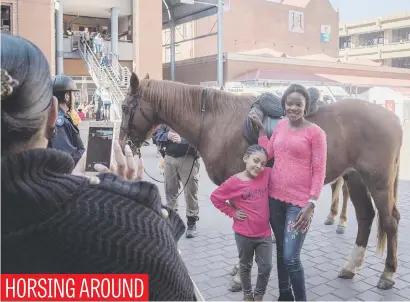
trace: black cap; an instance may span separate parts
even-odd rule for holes
[[[54,77],[53,89],[53,93],[54,95],[57,93],[62,92],[75,91],[79,91],[79,90],[76,85],[76,84],[72,78],[68,76],[61,74],[63,75],[58,75]]]

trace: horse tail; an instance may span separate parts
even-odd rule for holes
[[[378,230],[377,239],[376,250],[376,254],[381,255],[382,255],[385,249],[387,238],[386,232],[384,230],[382,222],[379,216],[378,217]],[[397,206],[396,205],[398,201],[398,195],[399,177],[400,155],[398,155],[396,163],[396,174],[395,176],[393,190],[394,190],[393,195],[393,206]]]

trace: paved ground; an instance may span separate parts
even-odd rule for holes
[[[344,280],[337,278],[338,271],[347,259],[355,240],[357,228],[353,205],[349,204],[349,218],[347,232],[343,235],[336,234],[336,226],[325,226],[323,222],[328,213],[330,206],[330,187],[326,186],[320,198],[321,202],[304,245],[302,255],[302,259],[305,270],[308,294],[308,300],[325,301],[353,300],[390,301],[399,301],[410,300],[410,167],[409,163],[410,145],[410,125],[407,125],[405,143],[402,152],[402,158],[407,155],[402,161],[400,191],[398,204],[401,215],[399,238],[399,265],[395,287],[388,291],[381,291],[376,288],[379,277],[384,267],[385,253],[382,258],[375,255],[376,227],[373,228],[364,266],[358,273],[353,280]],[[227,289],[231,279],[229,272],[233,265],[237,260],[237,252],[232,230],[232,224],[229,218],[214,208],[209,199],[209,195],[215,187],[207,176],[203,164],[201,164],[200,181],[200,220],[198,224],[198,236],[193,239],[182,239],[179,244],[183,258],[193,279],[206,300],[225,301],[234,300],[238,301],[242,299],[242,293],[231,293]],[[154,147],[145,147],[143,151],[147,171],[156,178],[160,177]],[[270,301],[276,301],[278,294],[276,265],[274,265],[265,300]],[[180,212],[184,213],[184,202],[181,198],[180,207]],[[255,282],[256,270],[253,271],[253,282]],[[163,184],[158,184],[161,190],[163,195]],[[145,174],[145,180],[149,179]]]

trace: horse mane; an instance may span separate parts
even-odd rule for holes
[[[157,110],[161,110],[166,114],[176,120],[183,119],[186,114],[191,114],[194,112],[201,112],[202,95],[205,88],[198,85],[191,85],[169,81],[163,81],[148,79],[141,80],[139,88],[141,93],[141,98],[152,104]],[[214,89],[207,89],[207,111],[211,111],[218,114],[224,114],[232,112],[244,107],[249,107],[255,101],[255,97],[249,96],[236,95],[232,93]]]

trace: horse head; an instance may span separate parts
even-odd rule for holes
[[[133,151],[139,153],[139,150],[144,141],[150,137],[151,131],[155,123],[155,111],[150,104],[141,99],[141,92],[140,81],[137,75],[133,71],[130,81],[130,85],[128,93],[123,102],[122,107],[122,119],[120,131],[120,136],[119,143],[124,150],[125,144],[129,144]],[[143,80],[149,80],[149,76],[148,72]]]

